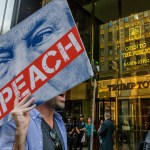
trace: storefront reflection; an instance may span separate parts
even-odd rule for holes
[[[119,144],[118,142],[119,148],[119,150],[135,150],[140,141],[144,140],[147,132],[148,124],[146,118],[147,117],[146,115],[148,111],[149,108],[150,110],[150,101],[147,99],[142,99],[138,98],[140,99],[134,99],[120,100],[119,103],[119,114],[118,118],[119,122],[118,133],[119,138],[118,136]]]

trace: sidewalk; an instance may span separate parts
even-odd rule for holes
[[[88,150],[88,148],[87,147],[83,147],[82,150]]]
[[[87,147],[83,147],[82,150],[88,150],[88,148]],[[79,150],[79,148],[76,149]]]

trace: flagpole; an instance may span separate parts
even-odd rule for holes
[[[91,87],[93,83],[92,82],[94,82],[93,88],[93,92],[92,105],[92,116],[91,129],[90,144],[90,150],[93,150],[93,134],[94,120],[95,108],[94,110],[95,106],[95,102],[96,86],[96,76],[94,62],[94,33],[95,27],[94,29],[95,23],[95,19],[94,21],[95,17],[95,0],[92,0],[92,6],[91,21],[91,63],[93,64],[94,78],[93,77],[94,81],[92,80],[91,85]]]
[[[91,134],[90,138],[91,136],[90,141],[90,150],[94,149],[93,148],[93,136],[94,122],[94,114],[95,110],[94,112],[95,108],[94,110],[95,106],[95,101],[96,89],[97,85],[96,82],[96,78],[94,78],[94,84],[93,89],[93,93],[92,106],[92,116],[91,129]]]

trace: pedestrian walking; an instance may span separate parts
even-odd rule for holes
[[[110,118],[110,112],[108,111],[106,111],[104,117],[105,115],[105,120],[101,126],[100,130],[99,130],[98,134],[101,138],[101,144],[100,142],[101,146],[101,150],[113,150],[113,140],[114,124],[113,122]]]

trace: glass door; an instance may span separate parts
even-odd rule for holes
[[[141,118],[140,103],[138,99],[130,99],[125,100],[119,100],[118,109],[119,107],[118,126],[118,144],[119,150],[135,150],[141,138],[140,135],[140,130]]]
[[[99,103],[99,119],[102,118],[104,118],[104,114],[106,110],[109,110],[111,114],[111,119],[115,124],[115,116],[116,118],[115,113],[115,100],[113,99],[108,99],[110,100],[106,99],[108,100],[104,99],[102,100],[100,100]]]
[[[107,99],[99,100],[98,103],[98,108],[99,112],[96,114],[99,114],[99,119],[105,116],[104,115],[105,110],[109,109],[111,113],[111,118],[114,122],[115,125],[116,121],[116,117],[118,117],[118,127],[116,127],[116,130],[114,134],[114,143],[114,149],[123,150],[135,150],[137,147],[140,141],[144,140],[146,135],[148,131],[148,127],[147,116],[148,111],[150,111],[150,100],[145,98],[146,99],[135,98],[137,99],[128,99],[118,100],[118,116],[116,116],[115,111],[116,104],[114,99]]]
[[[148,131],[148,126],[147,115],[150,110],[150,101],[147,97],[147,99],[140,99],[141,106],[140,104],[141,110],[141,122],[140,127],[141,131],[140,129],[141,133],[140,136],[141,134],[141,140],[144,140],[146,135]]]

